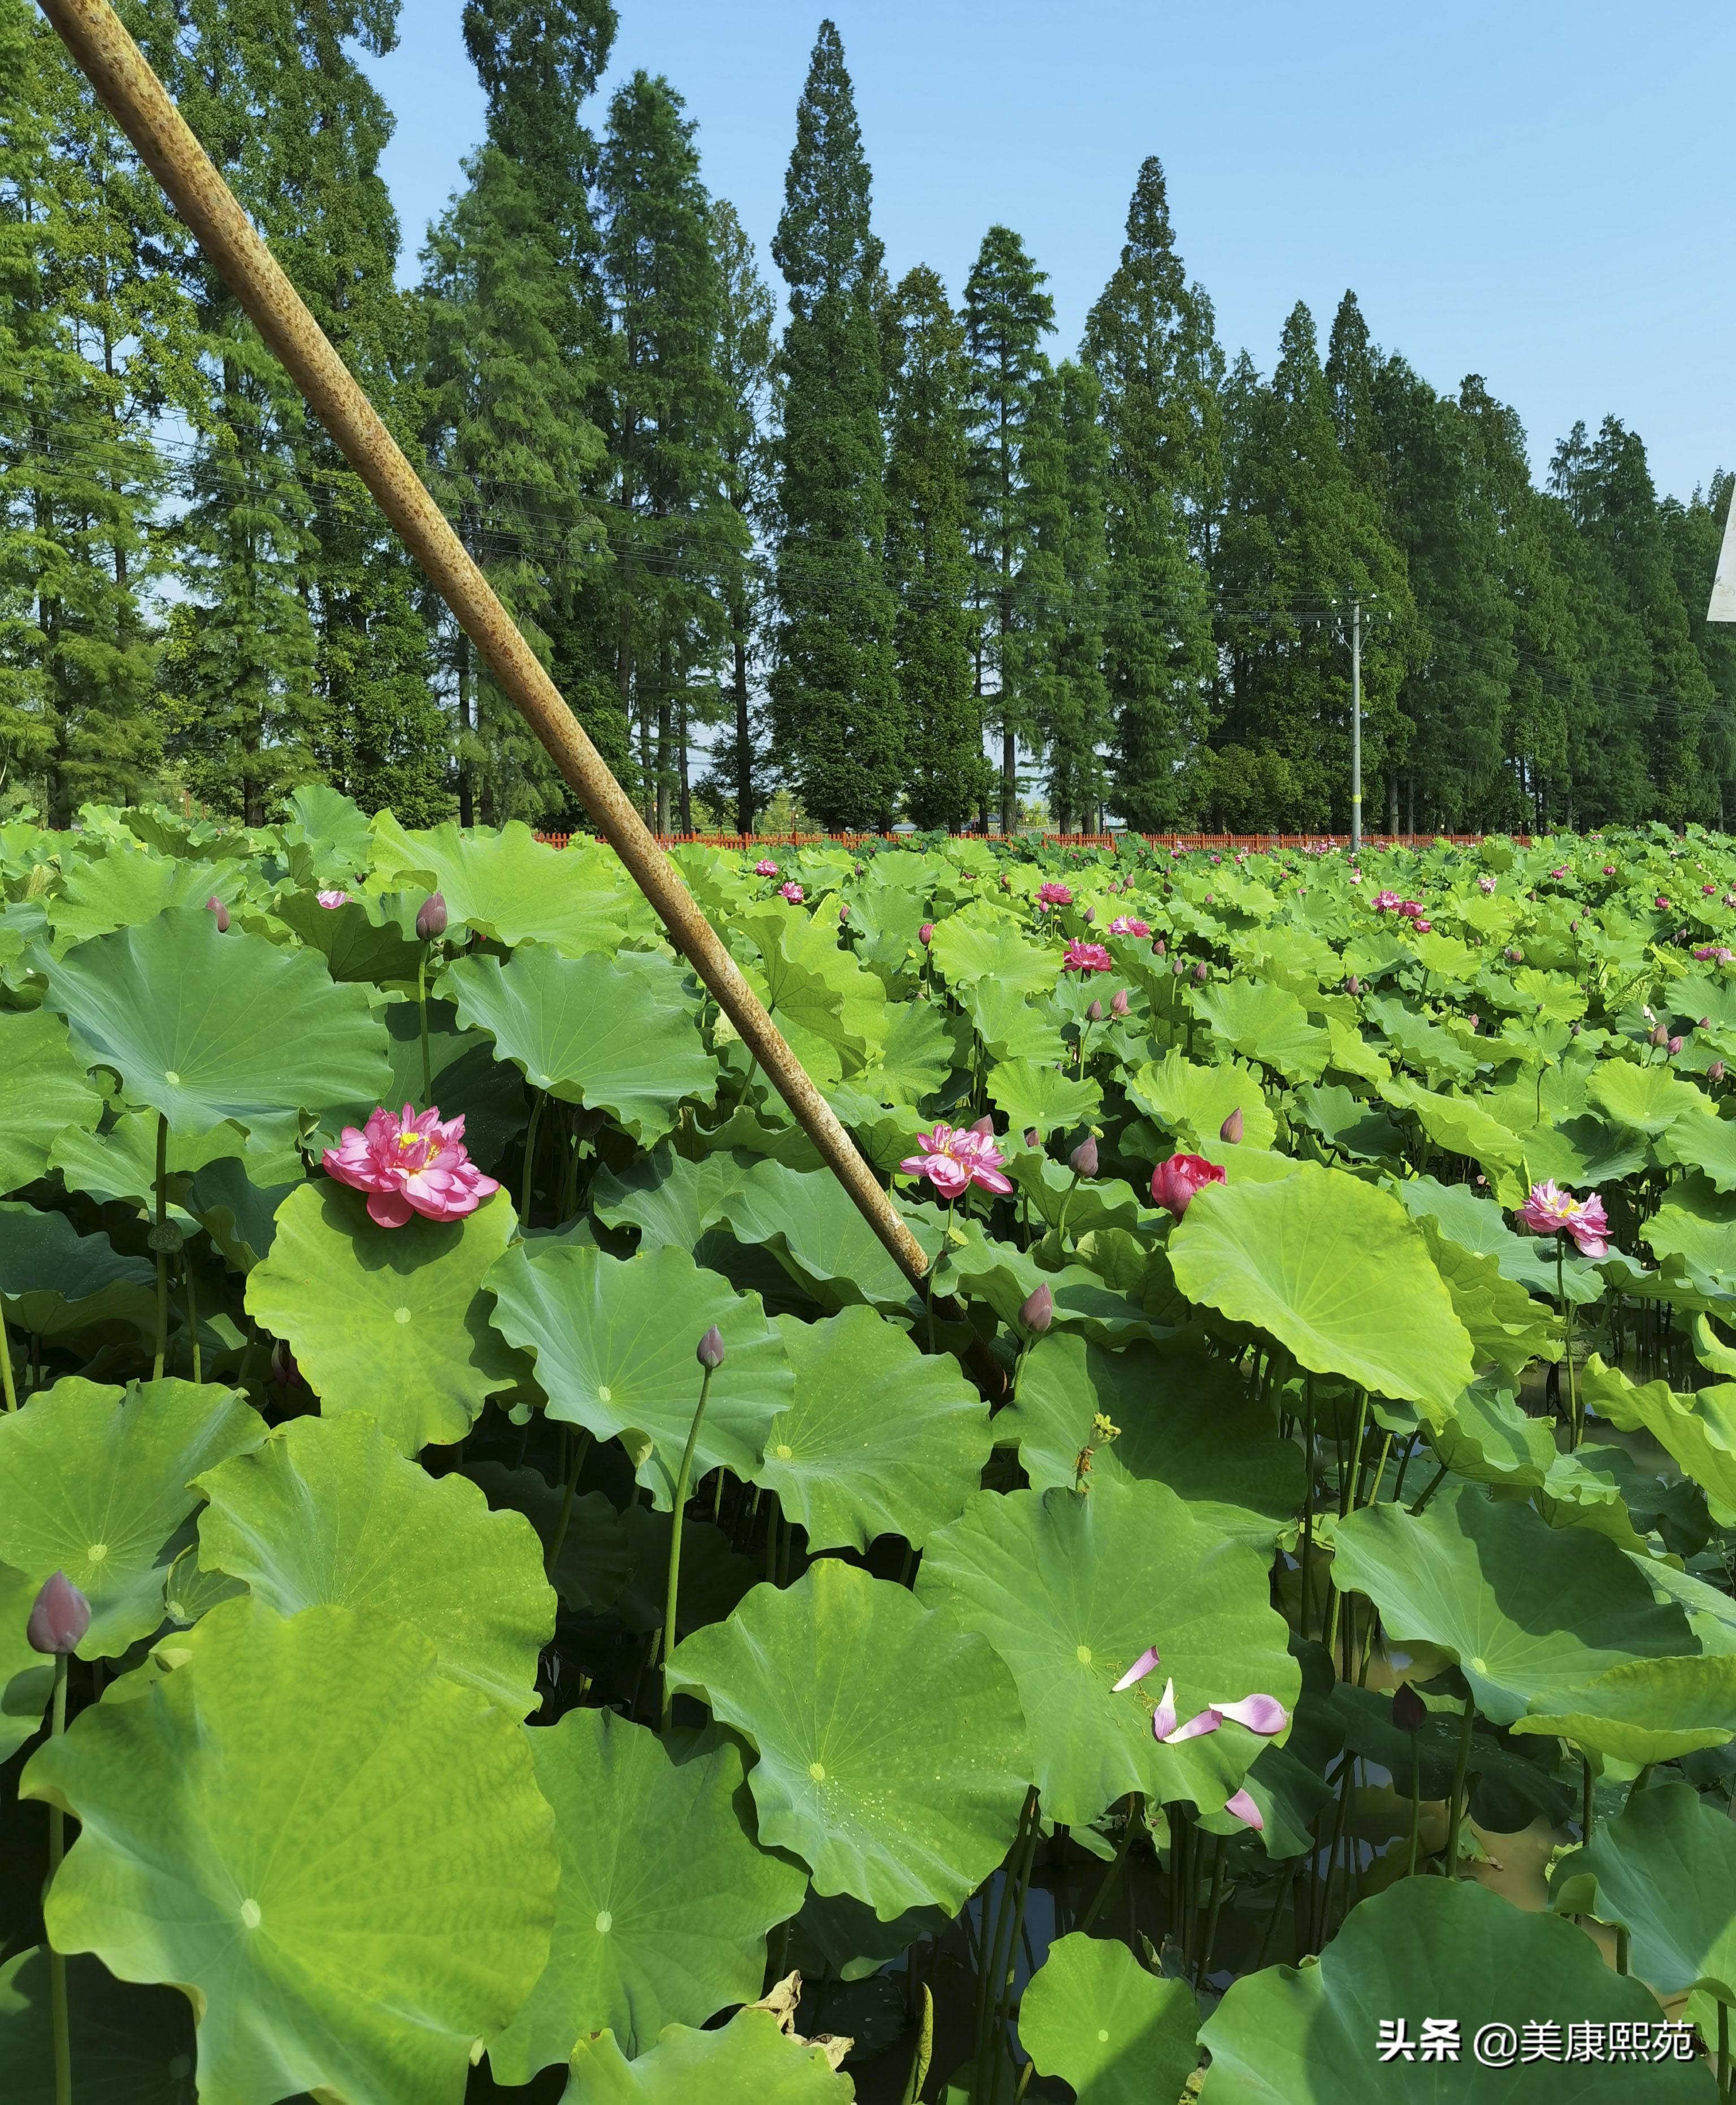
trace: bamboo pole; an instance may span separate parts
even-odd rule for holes
[[[686,957],[883,1245],[914,1285],[922,1285],[929,1267],[922,1249],[789,1046],[420,478],[252,225],[107,0],[39,0],[44,14],[248,314],[372,494],[660,917],[673,943]]]

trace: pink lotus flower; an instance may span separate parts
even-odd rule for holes
[[[1073,903],[1073,895],[1069,887],[1060,883],[1046,882],[1039,887],[1038,896],[1038,901],[1047,905],[1065,905]]]
[[[368,1193],[368,1210],[378,1226],[394,1228],[407,1224],[413,1213],[443,1222],[466,1216],[499,1188],[497,1181],[483,1175],[471,1162],[463,1141],[464,1115],[443,1123],[436,1105],[419,1114],[407,1102],[399,1119],[382,1107],[371,1115],[364,1128],[345,1128],[338,1146],[325,1150],[323,1160],[328,1175]]]
[[[1551,869],[1550,875],[1553,880],[1560,880],[1566,878],[1569,874],[1565,865]]]
[[[1064,959],[1064,970],[1077,970],[1082,974],[1113,970],[1113,961],[1106,947],[1100,944],[1088,943],[1076,938],[1070,942]]]
[[[1149,925],[1140,918],[1122,916],[1112,920],[1109,931],[1110,934],[1143,938],[1150,934]]]
[[[1659,895],[1655,897],[1654,905],[1658,909],[1667,911],[1670,909],[1670,902],[1667,897],[1662,895]]]
[[[1263,1833],[1265,1823],[1263,1817],[1247,1790],[1243,1788],[1238,1790],[1225,1803],[1224,1810],[1245,1826]]]
[[[1707,945],[1696,948],[1692,954],[1696,961],[1723,963],[1731,962],[1736,956],[1729,949],[1720,946]]]
[[[1375,895],[1372,904],[1376,912],[1386,912],[1400,909],[1400,902],[1398,894],[1389,889],[1384,889]]]
[[[1155,1168],[1151,1182],[1151,1195],[1154,1204],[1180,1220],[1198,1191],[1207,1185],[1227,1182],[1225,1169],[1195,1155],[1179,1152]]]
[[[802,886],[792,881],[788,881],[778,888],[779,895],[792,905],[803,903],[805,896]]]
[[[1598,1259],[1608,1254],[1609,1225],[1600,1196],[1593,1192],[1582,1202],[1549,1179],[1533,1186],[1527,1200],[1515,1216],[1517,1224],[1524,1231],[1548,1238],[1569,1234],[1582,1255]]]
[[[1003,1159],[991,1135],[973,1128],[955,1128],[938,1123],[930,1132],[917,1135],[922,1154],[904,1159],[899,1164],[900,1173],[916,1178],[926,1177],[939,1196],[953,1202],[974,1185],[997,1194],[1010,1193],[1011,1183],[1000,1171]]]
[[[779,867],[774,861],[769,859],[761,859],[754,867],[754,874],[762,878],[772,878],[779,875]]]
[[[1413,925],[1416,932],[1419,934],[1426,934],[1432,932],[1432,923],[1426,918],[1418,918],[1414,922]]]
[[[1479,877],[1477,880],[1479,889],[1485,894],[1493,894],[1497,887],[1497,880],[1493,876],[1485,874]]]
[[[1606,865],[1602,867],[1602,874],[1607,877],[1617,874],[1617,869],[1615,865]]]
[[[316,894],[318,904],[323,908],[331,909],[340,908],[348,901],[349,894],[344,890],[322,890]]]
[[[1354,870],[1350,873],[1349,882],[1354,885],[1360,885],[1363,880],[1361,870]]]

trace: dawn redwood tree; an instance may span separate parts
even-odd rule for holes
[[[906,780],[905,728],[894,659],[895,606],[885,577],[884,391],[877,307],[883,250],[871,226],[869,177],[838,31],[829,20],[822,23],[797,113],[797,131],[772,253],[787,283],[789,312],[779,360],[780,400],[774,555],[779,621],[769,701],[779,758],[810,817],[823,828],[881,829],[890,825]]]
[[[1042,341],[1054,328],[1054,302],[1018,233],[998,224],[987,231],[966,286],[964,311],[970,382],[972,598],[976,616],[975,688],[1002,744],[999,788],[1001,830],[1010,834],[1017,823],[1019,744],[1036,745],[1041,737],[1032,682],[1038,677],[1025,637],[1042,597],[1041,561],[1028,570],[1033,534],[1031,480],[1023,458],[1039,385],[1049,369]]]
[[[1173,824],[1188,807],[1187,766],[1203,745],[1214,656],[1209,595],[1203,558],[1219,476],[1219,354],[1210,303],[1201,288],[1187,281],[1171,229],[1163,167],[1154,155],[1143,163],[1129,209],[1120,261],[1087,319],[1083,355],[1100,382],[1109,455],[1105,483],[1108,552],[1105,668],[1115,726],[1110,799],[1131,826],[1147,831]]]
[[[890,439],[886,480],[887,574],[896,601],[896,667],[907,742],[907,802],[909,816],[919,827],[962,830],[986,793],[989,772],[983,752],[980,705],[975,687],[971,648],[968,457],[965,418],[965,333],[935,271],[920,266],[906,275],[892,294],[886,313]]]

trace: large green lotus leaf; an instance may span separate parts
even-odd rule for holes
[[[1680,1396],[1662,1378],[1640,1386],[1594,1353],[1582,1377],[1585,1400],[1592,1409],[1622,1432],[1645,1429],[1705,1492],[1711,1514],[1720,1526],[1736,1526],[1736,1382],[1716,1383]]]
[[[322,906],[315,891],[304,889],[280,895],[274,903],[274,914],[307,948],[323,959],[332,980],[376,983],[414,981],[424,946],[394,920],[381,918],[378,901],[351,896],[335,909]]]
[[[1473,2044],[1485,2025],[1508,2027],[1515,2065],[1527,2025],[1554,2024],[1564,2044],[1570,2024],[1658,2023],[1658,2004],[1643,1982],[1613,1973],[1589,1937],[1560,1917],[1525,1911],[1478,1884],[1412,1876],[1358,1906],[1315,1963],[1270,1967],[1235,1982],[1200,2033],[1212,2060],[1203,2105],[1506,2105],[1531,2095],[1554,2105],[1715,2105],[1716,2083],[1703,2063],[1605,2060],[1487,2067],[1476,2059]],[[1457,2062],[1377,2058],[1381,2026],[1399,2023],[1414,2049],[1427,2019],[1455,2022],[1460,2045]]]
[[[237,1271],[250,1271],[269,1252],[275,1236],[277,1213],[301,1179],[298,1177],[270,1185],[255,1181],[245,1160],[230,1155],[210,1162],[194,1174],[185,1195],[187,1211],[207,1232],[227,1263]]]
[[[1341,1589],[1368,1594],[1398,1642],[1426,1640],[1453,1656],[1471,1687],[1479,1710],[1496,1724],[1511,1725],[1528,1711],[1560,1713],[1575,1694],[1607,1669],[1634,1661],[1693,1654],[1699,1648],[1680,1608],[1658,1602],[1638,1570],[1614,1544],[1587,1529],[1554,1530],[1525,1504],[1488,1499],[1473,1486],[1444,1486],[1420,1516],[1390,1503],[1366,1506],[1337,1523],[1335,1575]]]
[[[960,1521],[929,1540],[918,1575],[917,1598],[962,1627],[985,1636],[1011,1670],[1032,1735],[1037,1781],[1048,1817],[1073,1826],[1087,1827],[1118,1799],[1134,1790],[1164,1803],[1185,1798],[1210,1813],[1222,1808],[1265,1742],[1236,1723],[1171,1747],[1154,1741],[1150,1723],[1166,1678],[1174,1676],[1179,1716],[1263,1692],[1293,1707],[1301,1682],[1283,1620],[1271,1608],[1269,1562],[1158,1483],[1103,1479],[1087,1495],[1065,1489],[977,1495]],[[1161,1651],[1162,1670],[1117,1695],[1112,1685],[1149,1646]]]
[[[118,1656],[163,1622],[164,1575],[185,1539],[180,1533],[201,1499],[193,1481],[206,1469],[257,1446],[266,1436],[266,1425],[241,1396],[228,1388],[168,1379],[116,1388],[68,1376],[0,1419],[0,1559],[25,1573],[35,1589],[61,1570],[91,1600],[91,1621],[78,1652],[85,1660]]]
[[[509,946],[531,941],[546,944],[573,958],[592,951],[614,952],[626,938],[654,935],[655,917],[620,862],[608,850],[560,850],[537,842],[526,825],[514,820],[499,831],[466,831],[450,823],[425,831],[408,833],[388,811],[373,820],[375,869],[382,878],[422,878],[443,894],[452,923],[462,923]]]
[[[1252,1395],[1230,1360],[1209,1357],[1196,1346],[1136,1343],[1113,1352],[1058,1330],[1041,1340],[1026,1356],[1015,1404],[996,1417],[997,1437],[1017,1438],[1021,1464],[1036,1489],[1073,1486],[1078,1455],[1087,1445],[1094,1446],[1093,1480],[1122,1477],[1161,1482],[1195,1506],[1212,1506],[1224,1529],[1270,1543],[1280,1521],[1296,1513],[1304,1494],[1304,1468],[1299,1449],[1279,1439],[1270,1411]],[[1100,1414],[1119,1429],[1113,1443],[1094,1439],[1091,1420]]]
[[[1178,1049],[1171,1048],[1161,1062],[1147,1062],[1127,1079],[1127,1095],[1134,1104],[1183,1144],[1194,1148],[1207,1139],[1218,1139],[1224,1122],[1238,1110],[1243,1119],[1243,1145],[1270,1150],[1276,1138],[1276,1122],[1252,1070],[1230,1062],[1209,1067],[1187,1060]]]
[[[667,1510],[700,1395],[696,1347],[709,1327],[721,1330],[727,1356],[713,1378],[694,1460],[694,1480],[717,1466],[748,1479],[759,1462],[773,1419],[793,1399],[793,1379],[785,1346],[756,1294],[739,1294],[720,1276],[696,1267],[684,1250],[666,1245],[623,1262],[578,1243],[542,1240],[515,1248],[498,1264],[487,1283],[497,1298],[493,1325],[512,1344],[533,1353],[551,1417],[585,1427],[602,1440],[632,1431],[649,1442],[636,1465],[658,1508]]]
[[[1318,1082],[1328,1063],[1330,1050],[1329,1034],[1310,1023],[1306,1010],[1293,993],[1268,981],[1242,977],[1196,989],[1189,998],[1195,1015],[1209,1027],[1214,1044],[1223,1051],[1258,1062],[1292,1082]]]
[[[1193,1992],[1183,1981],[1157,1978],[1138,1962],[1127,1946],[1075,1932],[1051,1944],[1046,1960],[1024,1991],[1018,2017],[1020,2040],[1041,2075],[1061,2077],[1071,2085],[1079,2105],[1148,2105],[1178,2099],[1198,2061],[1198,2009]]]
[[[963,1240],[949,1249],[944,1285],[964,1288],[970,1294],[987,1303],[1004,1323],[1015,1325],[1024,1302],[1040,1284],[1047,1283],[1052,1294],[1057,1328],[1077,1328],[1093,1341],[1114,1347],[1136,1338],[1149,1338],[1159,1325],[1141,1300],[1108,1284],[1099,1273],[1078,1263],[1069,1263],[1053,1272],[1043,1270],[1032,1253],[990,1238],[974,1218],[962,1227]],[[923,1221],[914,1209],[905,1208],[907,1221],[921,1237],[926,1228],[941,1225],[937,1220]]]
[[[1629,1060],[1607,1060],[1598,1066],[1586,1085],[1590,1102],[1624,1128],[1657,1139],[1680,1117],[1713,1116],[1713,1106],[1703,1091],[1673,1074],[1668,1065],[1643,1066]],[[1692,1138],[1680,1135],[1679,1145],[1691,1154]]]
[[[937,1903],[952,1915],[1005,1856],[1016,1830],[1031,1772],[1027,1737],[1011,1677],[987,1642],[923,1608],[906,1589],[823,1557],[788,1590],[756,1585],[725,1623],[702,1629],[678,1644],[668,1664],[674,1687],[702,1696],[718,1717],[745,1734],[760,1756],[749,1777],[763,1844],[791,1850],[810,1865],[816,1891],[852,1893],[887,1920],[909,1907]]]
[[[493,1460],[466,1464],[464,1473],[482,1490],[493,1512],[520,1514],[535,1531],[545,1559],[560,1529],[563,1511],[567,1515],[559,1555],[548,1576],[563,1606],[584,1612],[603,1613],[617,1602],[632,1571],[633,1560],[625,1520],[601,1491],[578,1493],[568,1511],[565,1486],[550,1483],[535,1468],[511,1468]]]
[[[848,1896],[819,1897],[810,1889],[792,1926],[788,1957],[804,1975],[847,1983],[869,1978],[922,1936],[940,1937],[946,1932],[948,1917],[935,1907],[908,1911],[889,1922],[883,1922],[862,1903]]]
[[[51,1012],[31,1011],[0,1012],[0,1193],[11,1192],[40,1177],[47,1168],[51,1144],[67,1128],[89,1133],[96,1126],[103,1102],[70,1048],[65,1023]]]
[[[850,2105],[856,2093],[849,2077],[832,2071],[822,2048],[784,2034],[772,2012],[749,2007],[715,2032],[671,2026],[651,2050],[629,2063],[609,2031],[578,2042],[563,2105]]]
[[[8,1322],[45,1340],[107,1330],[119,1339],[150,1336],[156,1320],[155,1267],[141,1258],[120,1255],[102,1232],[82,1236],[66,1214],[39,1211],[22,1202],[0,1200],[0,1286]]]
[[[1092,1120],[1101,1107],[1102,1089],[1095,1079],[1064,1075],[1059,1069],[1024,1058],[1000,1062],[988,1071],[988,1093],[1006,1119],[1009,1128],[1021,1133],[1034,1128],[1045,1137],[1056,1130],[1067,1131]]]
[[[554,1633],[555,1602],[534,1530],[516,1513],[491,1513],[483,1491],[461,1475],[435,1478],[402,1455],[369,1417],[358,1414],[332,1420],[306,1416],[288,1423],[261,1447],[209,1473],[198,1484],[208,1502],[199,1521],[200,1568],[228,1572],[286,1617],[317,1603],[350,1607],[414,1625],[434,1645],[442,1669],[522,1718],[535,1707],[538,1654]]]
[[[865,1550],[881,1534],[900,1535],[919,1548],[933,1531],[957,1518],[979,1485],[993,1442],[987,1407],[949,1355],[925,1356],[902,1330],[859,1306],[812,1325],[789,1316],[776,1318],[794,1374],[794,1404],[773,1423],[754,1481],[776,1493],[786,1517],[804,1526],[810,1550],[839,1548]]]
[[[755,2000],[764,1981],[766,1932],[796,1914],[806,1888],[805,1874],[791,1859],[758,1848],[740,1746],[716,1729],[666,1745],[654,1732],[605,1709],[580,1709],[529,1735],[540,1789],[555,1813],[562,1872],[549,1963],[531,1997],[489,2055],[496,2077],[507,2084],[528,2082],[540,2068],[567,2061],[580,2037],[608,2028],[631,2055],[649,2051],[667,2024],[701,2025],[725,2007]]]
[[[386,1030],[393,1083],[384,1102],[393,1109],[408,1102],[421,1106],[426,1093],[449,1115],[461,1111],[466,1118],[465,1143],[472,1160],[489,1175],[501,1177],[510,1151],[524,1130],[529,1110],[522,1075],[509,1062],[496,1061],[493,1043],[485,1032],[457,1029],[453,1004],[431,998],[427,1003],[432,1092],[423,1089],[419,1006],[410,999],[388,1003],[378,1013]]]
[[[676,963],[656,953],[569,959],[539,943],[516,951],[504,964],[489,956],[460,958],[442,977],[440,991],[454,1000],[460,1023],[489,1032],[502,1054],[520,1066],[530,1085],[565,1101],[605,1110],[636,1140],[649,1146],[671,1130],[683,1099],[709,1099],[716,1089],[717,1065],[704,1049],[696,1023],[697,1005]]]
[[[245,1306],[257,1322],[288,1343],[327,1416],[358,1410],[372,1415],[407,1455],[431,1443],[450,1445],[466,1436],[489,1397],[515,1386],[524,1369],[489,1325],[480,1286],[515,1234],[517,1219],[504,1191],[497,1192],[462,1221],[442,1222],[417,1217],[399,1228],[382,1229],[367,1213],[364,1194],[329,1180],[301,1186],[279,1207],[270,1254],[248,1275]]]
[[[234,927],[225,934],[203,909],[174,909],[151,923],[83,943],[60,959],[42,959],[47,983],[43,1005],[66,1017],[75,1053],[87,1063],[114,1068],[128,1102],[166,1115],[172,1130],[198,1134],[230,1119],[253,1137],[288,1143],[296,1138],[299,1113],[363,1113],[379,1102],[389,1082],[383,1034],[363,987],[334,983],[316,955],[283,948]]]
[[[1727,1745],[1736,1734],[1736,1653],[1725,1650],[1692,1656],[1645,1658],[1623,1662],[1578,1686],[1541,1697],[1512,1727],[1514,1734],[1564,1738],[1614,1759],[1639,1765],[1674,1760],[1691,1751]]]
[[[641,1250],[672,1244],[692,1252],[704,1236],[725,1219],[729,1203],[757,1159],[741,1151],[721,1147],[694,1160],[677,1154],[666,1143],[649,1154],[639,1155],[620,1173],[606,1167],[599,1169],[590,1188],[593,1213],[607,1227],[638,1228]]]
[[[1340,1084],[1312,1086],[1297,1092],[1295,1107],[1302,1121],[1340,1153],[1363,1160],[1395,1159],[1404,1155],[1404,1136],[1385,1113]]]
[[[148,1111],[123,1112],[104,1132],[66,1129],[54,1141],[49,1167],[59,1171],[68,1190],[83,1191],[100,1201],[122,1200],[145,1209],[154,1206],[157,1118]],[[292,1145],[252,1146],[240,1126],[225,1122],[199,1134],[169,1134],[166,1151],[171,1213],[190,1234],[194,1224],[190,1212],[177,1204],[177,1195],[185,1196],[187,1180],[221,1161],[239,1161],[261,1185],[284,1185],[301,1180],[306,1173],[299,1149]]]
[[[290,816],[283,826],[283,838],[300,881],[314,882],[324,888],[355,882],[373,867],[373,842],[369,818],[352,799],[324,783],[312,782],[301,784],[283,801]]]
[[[890,1028],[876,1057],[855,1078],[857,1087],[886,1104],[914,1106],[932,1096],[943,1087],[953,1066],[954,1048],[946,1016],[936,1007],[919,1000],[898,1003]]]
[[[1500,1388],[1480,1379],[1463,1392],[1448,1412],[1430,1412],[1426,1423],[1430,1441],[1439,1459],[1457,1475],[1520,1495],[1533,1495],[1551,1526],[1587,1525],[1631,1552],[1645,1549],[1624,1504],[1624,1479],[1617,1471],[1622,1451],[1591,1445],[1571,1452],[1558,1452],[1552,1421],[1530,1417]]]
[[[1028,997],[1053,987],[1060,966],[1056,954],[1038,947],[1023,938],[1014,924],[997,914],[992,921],[978,918],[968,909],[938,923],[929,950],[936,968],[950,985],[961,986],[983,981],[1000,984]]]
[[[116,1981],[94,1958],[81,1956],[68,1965],[68,1996],[73,2095],[78,2105],[195,2105],[194,2032],[190,2009],[185,1996],[173,1991]],[[0,2067],[5,2072],[7,2105],[56,2105],[50,1969],[46,1950],[37,1946],[20,1952],[0,1969]]]
[[[751,1165],[716,1204],[716,1214],[743,1242],[765,1245],[793,1278],[825,1306],[833,1309],[859,1303],[901,1312],[912,1302],[911,1285],[830,1169],[801,1172],[766,1157]]]
[[[1029,992],[1013,982],[990,976],[965,982],[958,987],[957,999],[993,1062],[1023,1060],[1047,1064],[1060,1061],[1066,1050],[1061,1032],[1051,1016],[1030,999]],[[1046,962],[1045,985],[1050,976]]]
[[[141,849],[116,847],[100,858],[72,862],[61,891],[51,901],[50,914],[57,940],[71,945],[123,927],[149,923],[167,909],[204,910],[208,899],[215,895],[230,905],[242,895],[246,874],[241,865],[161,857]]]
[[[1551,1179],[1570,1191],[1582,1191],[1617,1181],[1648,1166],[1650,1154],[1645,1140],[1587,1115],[1555,1124],[1531,1126],[1524,1134],[1526,1166],[1533,1179]]]
[[[1432,1218],[1424,1216],[1421,1224],[1431,1259],[1448,1287],[1455,1312],[1470,1338],[1475,1361],[1480,1368],[1493,1367],[1515,1384],[1533,1359],[1559,1360],[1562,1352],[1560,1320],[1551,1308],[1533,1299],[1524,1287],[1504,1276],[1495,1257],[1468,1250],[1442,1232]]]
[[[27,1574],[0,1563],[0,1763],[8,1759],[40,1727],[51,1688],[53,1668],[29,1642],[26,1628],[39,1586]]]
[[[894,1018],[881,982],[838,945],[835,922],[778,907],[747,914],[740,925],[760,949],[765,999],[774,1016],[857,1066],[889,1038]]]
[[[1469,1098],[1434,1093],[1406,1077],[1398,1076],[1383,1086],[1381,1094],[1396,1109],[1413,1112],[1429,1141],[1435,1146],[1476,1161],[1489,1178],[1497,1198],[1510,1206],[1522,1203],[1524,1194],[1520,1170],[1524,1151],[1520,1137]]]
[[[1479,1196],[1468,1184],[1446,1186],[1430,1176],[1397,1179],[1389,1187],[1415,1220],[1432,1219],[1447,1238],[1468,1250],[1494,1257],[1503,1277],[1524,1286],[1529,1294],[1551,1300],[1558,1293],[1555,1245],[1515,1232],[1507,1226],[1495,1200]],[[1569,1249],[1565,1253],[1560,1280],[1569,1300],[1580,1306],[1603,1297],[1604,1284],[1593,1263]]]
[[[265,2105],[305,2089],[344,2099],[460,2105],[473,2046],[501,2032],[532,1989],[547,1958],[558,1873],[551,1816],[538,1790],[523,1728],[506,1713],[438,1671],[433,1647],[412,1628],[344,1607],[315,1607],[286,1621],[257,1600],[225,1602],[176,1640],[185,1662],[133,1701],[100,1703],[31,1758],[20,1792],[61,1804],[83,1826],[47,1899],[47,1932],[58,1951],[95,1953],[122,1979],[185,1987],[199,2016],[199,2090],[206,2105]]]
[[[1658,1155],[1662,1162],[1700,1171],[1716,1191],[1723,1195],[1736,1191],[1736,1119],[1686,1120],[1673,1123],[1658,1140]]]
[[[1736,1195],[1718,1194],[1710,1179],[1696,1173],[1675,1183],[1652,1218],[1640,1229],[1640,1236],[1660,1260],[1679,1258],[1692,1274],[1720,1282],[1727,1293],[1736,1282]]]
[[[1598,1824],[1589,1843],[1563,1857],[1551,1870],[1552,1903],[1560,1912],[1587,1914],[1629,1930],[1631,1969],[1665,1997],[1703,1987],[1727,2003],[1736,2003],[1736,1825],[1685,1784],[1668,1783],[1631,1793],[1620,1816]]]
[[[1377,1392],[1421,1403],[1449,1404],[1472,1377],[1472,1345],[1421,1236],[1395,1199],[1348,1174],[1305,1163],[1281,1181],[1205,1187],[1171,1234],[1168,1249],[1176,1285],[1189,1298],[1268,1331],[1312,1371],[1338,1374]]]
[[[1363,1013],[1368,1021],[1378,1029],[1399,1059],[1421,1072],[1432,1088],[1443,1081],[1467,1084],[1474,1080],[1480,1063],[1449,1031],[1396,999],[1372,995],[1363,1001]]]

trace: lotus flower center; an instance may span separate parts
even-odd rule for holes
[[[1076,1647],[1076,1657],[1082,1665],[1088,1665],[1091,1664],[1093,1656],[1092,1651],[1089,1647],[1082,1644]]]
[[[164,1079],[171,1087],[180,1087],[181,1078],[177,1071],[170,1070],[165,1071]]]
[[[599,1386],[597,1395],[599,1401],[606,1404],[612,1401],[612,1390],[608,1385]]]
[[[598,1913],[595,1920],[595,1928],[597,1933],[606,1935],[612,1930],[613,1919],[611,1911],[605,1910]]]
[[[774,1448],[774,1452],[776,1458],[781,1460],[789,1460],[792,1456],[793,1450],[788,1444],[780,1443]]]
[[[259,1928],[262,1919],[261,1910],[255,1900],[248,1898],[243,1901],[240,1911],[240,1919],[244,1928],[252,1931]]]
[[[406,1306],[399,1306],[395,1311],[395,1321],[400,1325],[407,1325],[412,1321],[412,1311]]]
[[[811,1779],[816,1781],[824,1781],[826,1775],[826,1772],[823,1764],[816,1761],[810,1763],[808,1772]]]

